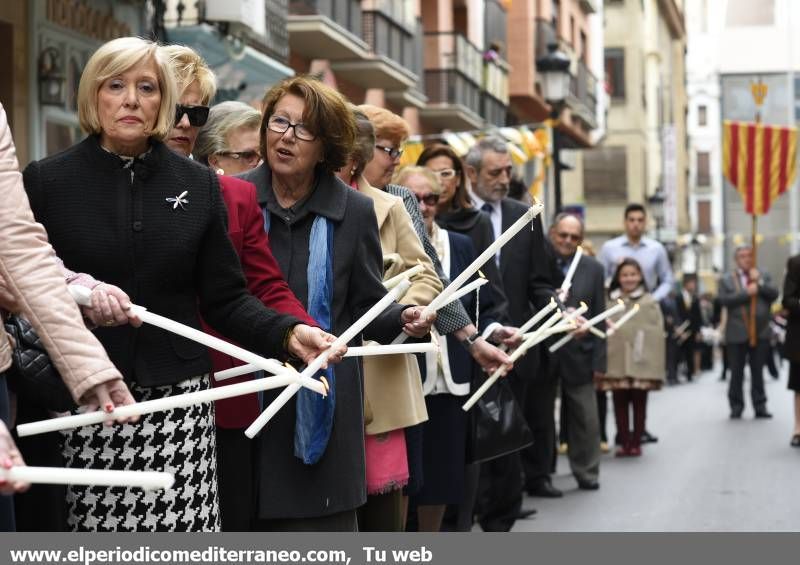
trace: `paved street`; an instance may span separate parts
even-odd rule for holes
[[[765,373],[769,407],[775,417],[771,420],[754,420],[749,403],[742,421],[729,421],[725,384],[718,381],[718,371],[703,374],[698,382],[667,388],[650,396],[648,429],[660,438],[658,443],[644,446],[644,456],[638,459],[617,459],[611,454],[604,455],[601,468],[601,489],[596,492],[579,491],[570,474],[566,457],[560,455],[554,485],[566,492],[564,498],[553,500],[527,497],[523,506],[539,509],[534,518],[516,522],[515,531],[800,531],[800,449],[788,447],[792,429],[792,393],[786,389],[787,363],[778,382]],[[609,404],[609,433],[613,437],[613,413]]]

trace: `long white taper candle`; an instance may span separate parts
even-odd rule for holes
[[[585,329],[589,329],[601,321],[625,309],[625,305],[621,300],[616,305],[608,309],[587,321],[580,326],[577,330]],[[574,333],[570,333],[569,335],[565,336],[550,347],[548,351],[553,353],[565,345],[574,338]]]
[[[11,481],[22,481],[33,484],[83,485],[92,486],[125,487],[141,488],[147,490],[157,490],[170,488],[174,482],[174,477],[171,473],[159,472],[143,472],[50,467],[15,466],[9,469],[0,468],[0,479]]]
[[[429,315],[439,309],[441,305],[446,303],[450,296],[460,288],[487,262],[493,259],[499,250],[538,215],[545,209],[542,204],[537,202],[531,207],[490,245],[441,292],[425,309],[425,314]],[[402,333],[391,343],[395,344],[402,343],[407,339],[406,333]]]
[[[621,318],[616,321],[612,321],[612,325],[608,329],[606,333],[609,337],[615,333],[623,325],[635,315],[639,310],[639,304],[634,304],[632,308],[627,311]]]
[[[318,356],[302,371],[301,375],[310,378],[320,369],[334,350],[344,346],[361,333],[366,326],[370,323],[400,296],[404,294],[412,284],[408,279],[404,279],[366,312],[334,341],[330,348]],[[276,413],[282,407],[294,396],[299,389],[299,385],[289,385],[279,395],[245,431],[245,435],[250,438],[254,438]]]
[[[583,248],[580,246],[578,246],[560,288],[561,291],[566,294],[571,288],[571,283],[573,279],[575,272],[583,254]]]

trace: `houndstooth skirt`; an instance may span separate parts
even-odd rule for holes
[[[175,483],[170,489],[154,491],[130,488],[70,486],[67,490],[67,528],[73,531],[131,532],[154,531],[205,532],[220,530],[220,520],[217,481],[216,444],[213,403],[205,403],[191,407],[159,412],[143,416],[137,423],[111,426],[90,426],[62,432],[66,467],[142,471],[162,471],[174,473]],[[208,376],[198,376],[173,385],[157,387],[141,387],[135,384],[128,385],[134,397],[141,401],[208,389],[210,385]]]

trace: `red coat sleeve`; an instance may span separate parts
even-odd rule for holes
[[[219,181],[228,216],[228,234],[239,256],[246,279],[248,290],[265,305],[279,312],[293,315],[308,324],[316,326],[316,322],[309,316],[284,279],[278,264],[270,250],[267,235],[264,231],[262,214],[256,198],[256,190],[254,184],[232,177],[220,176]],[[216,421],[218,426],[228,429],[246,428],[260,413],[256,395],[252,394],[216,402]],[[210,350],[214,373],[244,364],[242,362],[218,351]],[[211,381],[216,386],[238,383],[252,379],[253,375],[249,374],[218,383]],[[210,328],[206,327],[206,331],[213,333]]]

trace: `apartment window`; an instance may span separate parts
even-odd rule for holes
[[[712,234],[711,215],[711,203],[708,201],[696,201],[696,207],[697,229],[699,233],[706,234]]]
[[[728,4],[726,18],[726,26],[730,28],[737,27],[760,26],[770,26],[774,25],[774,0],[760,0],[756,2],[752,0],[728,0]]]
[[[707,105],[698,105],[698,126],[707,126]]]
[[[584,61],[588,65],[589,61],[588,60],[588,42],[586,32],[581,30],[580,35],[580,59]]]
[[[583,172],[585,196],[587,200],[598,201],[604,200],[623,201],[627,199],[627,155],[625,147],[603,147],[583,151]]]
[[[710,186],[710,156],[709,152],[697,152],[696,157],[697,183],[697,187],[706,187]]]
[[[559,26],[560,6],[560,0],[551,0],[551,21],[556,33],[557,38],[560,34]]]
[[[612,100],[625,100],[625,70],[624,49],[620,48],[607,48],[604,53],[605,63],[604,67],[608,90]]]

